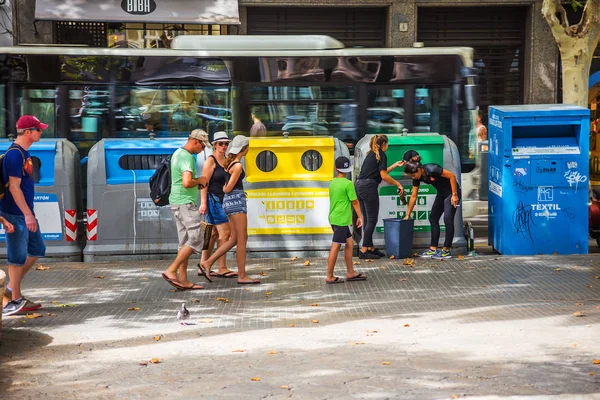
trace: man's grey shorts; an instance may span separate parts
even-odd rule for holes
[[[203,245],[203,232],[201,224],[201,216],[198,207],[192,203],[182,205],[175,205],[171,204],[170,208],[173,214],[176,224],[178,235],[179,244],[178,248],[180,249],[184,246],[187,246],[191,248],[197,253],[201,253]]]

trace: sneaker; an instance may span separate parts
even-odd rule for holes
[[[25,304],[21,311],[33,311],[41,308],[43,306],[39,303],[37,303],[30,301],[30,300],[23,297],[22,299],[25,301]]]
[[[371,253],[380,257],[381,258],[385,257],[387,255],[381,251],[377,249],[373,249],[375,250],[371,250]]]
[[[368,250],[365,252],[364,253],[359,251],[359,259],[380,259],[380,256],[379,256]]]
[[[16,301],[11,301],[3,308],[2,312],[2,316],[4,317],[13,315],[21,311],[25,305],[26,302],[22,299],[20,299]]]
[[[431,250],[430,248],[420,254],[419,256],[423,258],[430,258],[439,250]]]
[[[431,258],[434,259],[439,260],[448,259],[452,258],[451,254],[449,250],[439,250],[439,248]]]

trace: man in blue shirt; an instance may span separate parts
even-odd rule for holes
[[[3,316],[13,315],[23,311],[30,311],[40,308],[41,304],[34,303],[24,298],[21,292],[21,282],[23,278],[38,258],[45,255],[45,246],[34,211],[34,193],[33,164],[28,150],[33,143],[39,141],[43,130],[47,129],[48,125],[41,122],[33,115],[22,115],[17,122],[17,138],[7,151],[2,161],[3,165],[2,184],[9,184],[4,196],[0,202],[0,215],[13,225],[14,229],[13,233],[7,233],[6,237],[9,283],[3,297]]]

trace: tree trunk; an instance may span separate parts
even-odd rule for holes
[[[584,107],[588,107],[589,74],[591,66],[593,51],[587,43],[579,43],[569,40],[567,45],[559,45],[560,49],[562,64],[562,71],[563,103],[568,104],[573,104]]]

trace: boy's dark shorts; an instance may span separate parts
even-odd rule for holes
[[[347,239],[352,237],[352,235],[350,231],[349,226],[343,226],[331,225],[331,226],[333,230],[333,237],[332,242],[334,243],[341,244],[345,244]]]

